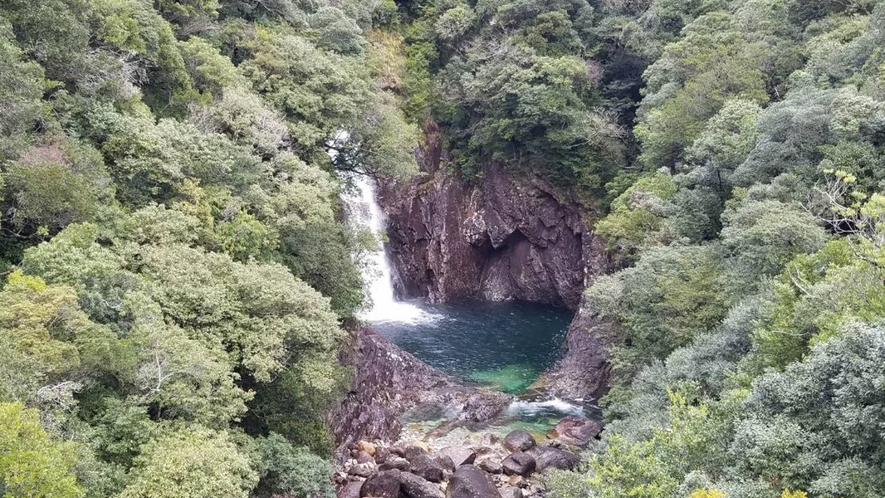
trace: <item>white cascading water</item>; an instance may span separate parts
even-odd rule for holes
[[[360,314],[360,318],[370,322],[393,321],[411,323],[417,323],[428,319],[432,316],[413,304],[396,300],[392,283],[390,264],[384,250],[382,234],[385,228],[384,216],[375,196],[375,185],[370,177],[363,175],[353,175],[351,180],[356,190],[355,195],[343,195],[343,200],[348,207],[350,222],[361,228],[370,230],[378,243],[378,249],[369,256],[369,266],[363,270],[365,281],[370,283],[368,293],[372,306]]]
[[[518,418],[523,417],[535,417],[545,415],[565,415],[569,416],[582,417],[586,416],[585,408],[557,398],[548,400],[542,401],[528,401],[518,400],[511,403],[507,408],[506,412],[509,416]]]

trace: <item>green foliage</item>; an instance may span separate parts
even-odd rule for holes
[[[365,78],[360,75],[365,69],[358,64],[358,60],[323,51],[306,39],[290,33],[259,29],[253,42],[254,57],[241,66],[243,72],[258,93],[286,116],[293,139],[303,147],[310,147],[320,143],[332,133],[338,124],[355,119],[371,97],[371,88]]]
[[[37,410],[24,408],[20,403],[0,403],[0,480],[5,497],[13,498],[39,496],[50,496],[64,498],[78,498],[84,496],[83,491],[71,471],[77,458],[75,449],[73,445],[52,440],[40,424],[40,415]]]
[[[41,99],[44,87],[43,70],[41,66],[32,61],[23,60],[23,51],[14,41],[12,30],[7,21],[0,16],[0,100],[3,104],[0,108],[0,162],[16,157],[29,143],[28,133],[44,115],[45,111]]]
[[[397,25],[396,6],[360,2],[235,1],[52,0],[45,2],[6,1],[0,14],[0,249],[7,282],[0,292],[0,402],[22,402],[42,412],[22,411],[28,423],[70,443],[58,445],[36,436],[3,453],[14,455],[0,486],[11,496],[243,496],[278,493],[331,495],[331,444],[325,419],[347,378],[336,357],[345,334],[338,325],[363,305],[362,276],[352,256],[363,245],[342,220],[336,170],[407,177],[416,171],[413,153],[419,139],[417,126],[405,118],[401,96],[369,53],[366,33],[376,19]],[[333,163],[327,149],[341,146]],[[264,439],[271,429],[284,435]]]
[[[592,306],[602,314],[616,319],[626,327],[628,348],[619,348],[614,353],[617,368],[631,370],[643,362],[664,357],[678,347],[685,345],[696,335],[717,325],[727,310],[728,297],[721,284],[723,273],[720,251],[713,247],[670,247],[645,252],[635,266],[612,275],[598,278],[587,292],[587,298]]]
[[[17,351],[31,358],[39,364],[37,374],[59,374],[78,366],[79,358],[74,342],[88,328],[94,326],[79,308],[76,295],[72,288],[64,286],[48,286],[41,278],[25,276],[20,272],[14,272],[9,277],[8,282],[1,292],[5,305],[0,315],[0,330],[5,340],[9,341]]]
[[[749,283],[763,276],[774,276],[794,257],[800,254],[811,253],[823,247],[828,236],[813,217],[798,206],[777,201],[746,202],[735,210],[727,212],[723,216],[725,224],[721,235],[723,243],[734,255],[733,262],[736,282]]]
[[[672,496],[678,483],[666,473],[665,464],[654,453],[650,443],[632,445],[617,437],[608,439],[609,446],[604,454],[589,462],[593,473],[587,479],[587,484],[597,497],[612,498],[626,496],[634,496],[640,498],[663,498]]]
[[[238,452],[238,448],[227,433],[193,429],[177,429],[162,435],[146,444],[135,461],[131,482],[119,496],[123,498],[152,497],[207,498],[221,496],[246,498],[259,479],[247,457]]]
[[[661,172],[638,179],[612,202],[610,213],[596,225],[596,229],[607,241],[610,249],[620,254],[628,255],[635,252],[649,242],[664,242],[670,237],[667,217],[672,208],[669,202],[678,191],[669,174]]]
[[[6,172],[7,192],[4,197],[12,202],[12,223],[22,230],[29,225],[39,227],[42,231],[54,233],[71,223],[87,221],[95,216],[108,181],[100,158],[85,158],[71,164],[57,147],[47,146],[33,148],[15,162],[8,166]],[[98,164],[89,164],[90,159]]]
[[[259,439],[257,443],[258,451],[261,456],[262,478],[259,489],[269,494],[282,493],[297,496],[312,496],[330,498],[335,495],[330,477],[334,472],[334,468],[330,463],[302,448],[295,448],[283,437],[272,432],[268,437]]]

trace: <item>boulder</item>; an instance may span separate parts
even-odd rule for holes
[[[502,498],[523,498],[523,492],[521,488],[510,486],[506,486],[499,489],[499,492]]]
[[[472,464],[475,460],[476,454],[472,449],[458,446],[450,446],[441,449],[436,452],[437,457],[448,456],[452,461],[455,468],[459,467],[466,464]]]
[[[488,456],[476,462],[476,466],[477,466],[484,471],[493,474],[498,474],[502,473],[502,463],[496,458],[492,456]]]
[[[446,471],[451,473],[455,471],[456,466],[453,460],[449,455],[445,454],[441,454],[437,453],[434,458],[438,465]]]
[[[347,470],[348,474],[355,476],[364,477],[368,477],[372,475],[377,471],[377,467],[373,460],[365,463],[360,463],[350,466]]]
[[[385,462],[379,465],[379,470],[389,470],[394,469],[402,471],[407,471],[410,467],[409,461],[404,458],[396,456],[388,457]]]
[[[374,455],[375,461],[380,464],[385,462],[391,455],[391,453],[389,449],[385,447],[376,447],[376,451]]]
[[[549,446],[535,447],[530,452],[536,462],[536,471],[541,472],[549,468],[554,468],[568,470],[573,469],[579,463],[580,458],[574,454],[567,451]]]
[[[503,446],[509,451],[514,452],[523,452],[535,447],[536,443],[534,438],[528,431],[522,430],[516,430],[508,433],[503,442]]]
[[[408,498],[443,498],[444,495],[437,485],[432,483],[421,477],[407,472],[404,472],[399,474],[401,492]]]
[[[461,465],[456,471],[449,482],[446,494],[446,498],[501,498],[490,476],[474,465]]]
[[[419,476],[431,482],[437,483],[442,482],[444,471],[443,467],[439,465],[439,463],[428,454],[421,454],[411,460],[409,471],[414,474]]]
[[[390,470],[377,473],[362,483],[359,494],[361,498],[369,497],[378,498],[399,498],[400,490],[400,477],[401,473],[397,470]]]
[[[469,395],[464,402],[461,414],[459,419],[472,423],[487,423],[492,420],[505,410],[508,405],[513,401],[513,397],[504,393],[493,391],[479,391]]]
[[[411,462],[420,455],[426,455],[428,452],[426,445],[419,445],[415,444],[406,448],[404,452],[404,457]]]
[[[356,457],[356,461],[361,464],[366,463],[373,462],[375,461],[373,457],[366,452],[364,451],[358,451]]]
[[[345,485],[340,487],[337,491],[336,498],[360,498],[360,492],[363,482],[361,481],[348,481]]]
[[[363,451],[370,455],[374,457],[376,453],[376,447],[374,444],[364,440],[362,440],[357,443],[358,450]]]
[[[518,452],[512,454],[503,460],[502,465],[504,474],[512,476],[513,475],[528,476],[536,469],[536,459],[529,454],[524,452]]]
[[[550,436],[557,439],[564,444],[579,447],[586,447],[590,441],[600,434],[602,427],[597,421],[586,418],[576,417],[571,416],[563,419],[557,424],[551,432]]]

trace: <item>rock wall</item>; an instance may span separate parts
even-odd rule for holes
[[[590,401],[597,400],[607,392],[610,386],[611,368],[608,358],[609,347],[619,341],[622,335],[618,333],[617,325],[610,320],[601,318],[582,301],[581,306],[570,324],[563,349],[563,356],[553,369],[547,372],[545,390],[551,396],[559,398]]]
[[[534,175],[515,177],[498,164],[488,166],[477,185],[467,185],[459,176],[448,171],[446,154],[439,144],[437,131],[429,128],[426,132],[428,145],[418,153],[418,161],[424,175],[407,183],[385,183],[379,191],[381,204],[388,217],[388,252],[392,263],[395,290],[403,298],[424,297],[433,302],[450,302],[468,298],[497,301],[518,300],[577,308],[587,281],[608,271],[609,263],[603,252],[603,245],[590,229],[591,217],[580,205],[564,196],[543,179]]]

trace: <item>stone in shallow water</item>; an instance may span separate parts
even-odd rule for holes
[[[446,498],[501,498],[490,477],[484,472],[475,466],[471,465],[462,465],[457,470],[449,482],[446,494]]]
[[[470,374],[468,379],[478,382],[491,385],[505,393],[516,394],[523,392],[538,379],[539,373],[538,369],[530,365],[516,364],[490,370],[477,371]]]
[[[503,472],[507,475],[516,475],[527,476],[535,470],[536,466],[535,460],[530,454],[523,452],[516,452],[505,458],[502,464]]]
[[[508,450],[512,452],[523,452],[535,446],[536,444],[534,437],[526,430],[516,430],[508,433],[503,442],[503,446]]]

